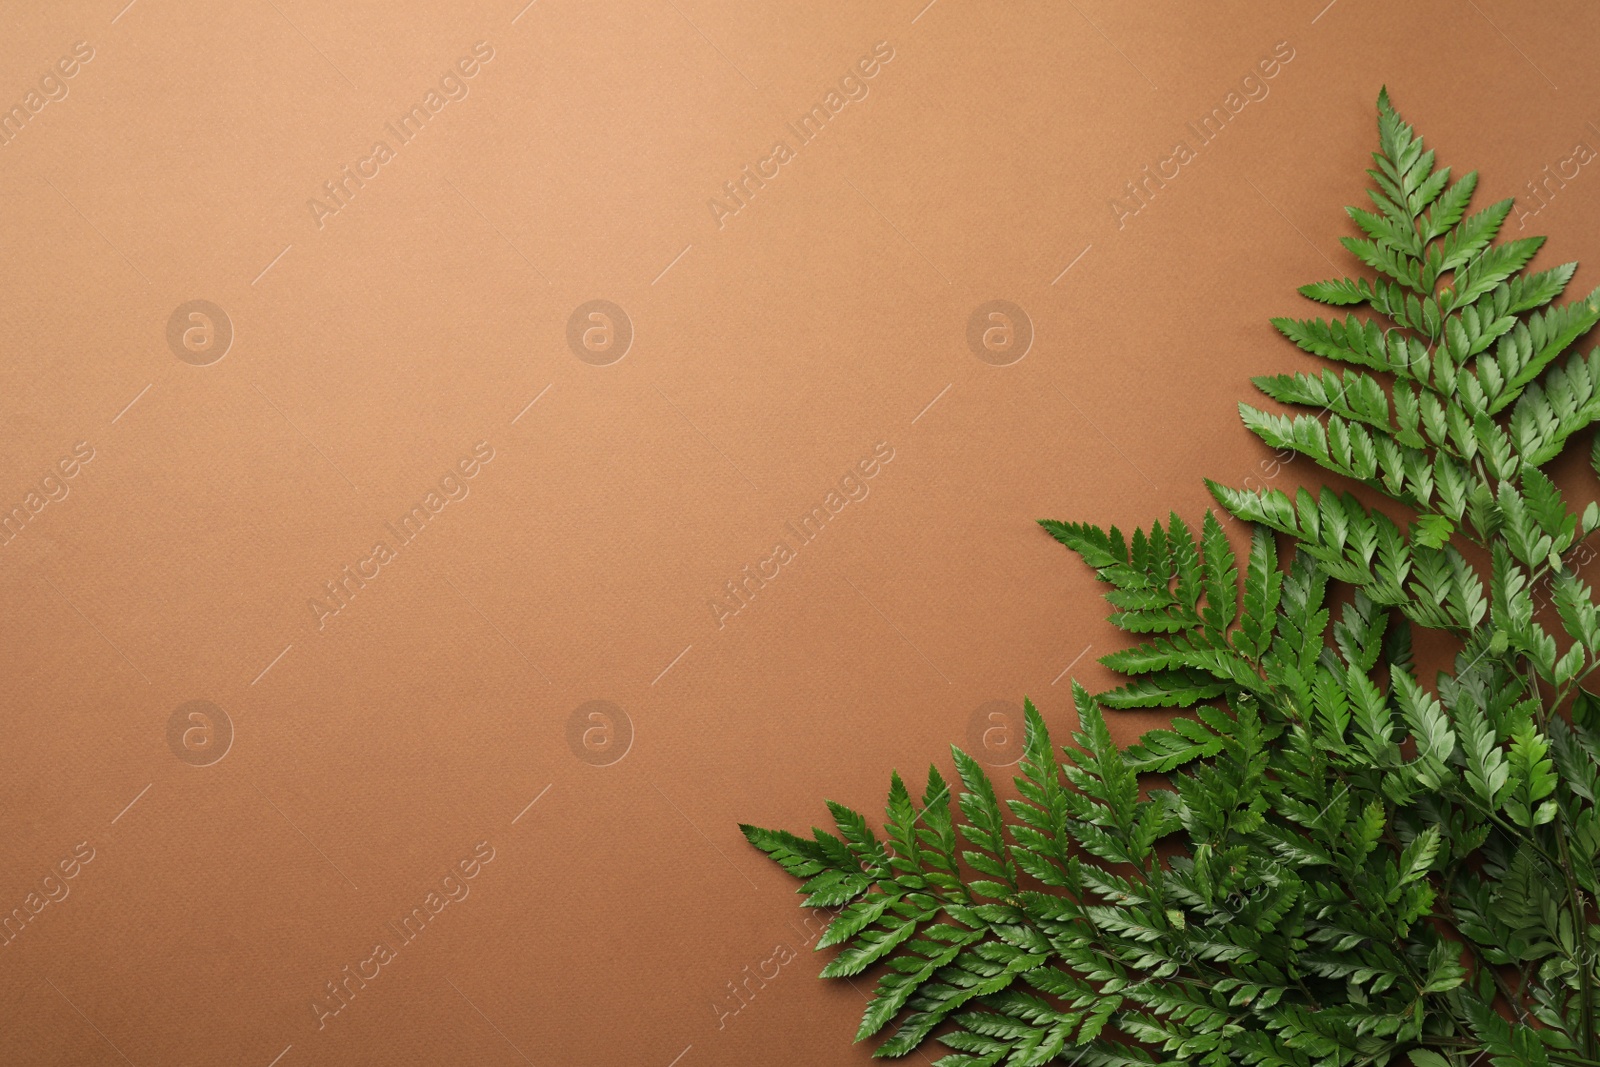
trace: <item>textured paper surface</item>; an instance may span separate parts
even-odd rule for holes
[[[0,397],[0,574],[7,610],[0,774],[0,1061],[9,1064],[865,1064],[851,1039],[870,980],[822,983],[789,879],[742,842],[736,821],[799,829],[825,818],[824,795],[876,813],[892,767],[918,777],[955,742],[1000,765],[1015,757],[1017,705],[1031,695],[1062,737],[1072,726],[1068,679],[1109,684],[1095,658],[1116,646],[1089,573],[1032,524],[1040,516],[1133,524],[1209,506],[1200,479],[1289,487],[1307,473],[1253,444],[1233,412],[1252,375],[1307,366],[1266,319],[1311,312],[1292,286],[1353,269],[1338,242],[1375,142],[1374,99],[1382,83],[1449,165],[1482,171],[1479,200],[1520,197],[1507,232],[1552,234],[1539,264],[1600,257],[1600,172],[1576,146],[1600,147],[1596,9],[1583,3],[1011,3],[757,4],[724,2],[196,3],[9,4],[0,49],[3,370]]]

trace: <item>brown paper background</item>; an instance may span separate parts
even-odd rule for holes
[[[1095,657],[1117,646],[1089,574],[1032,524],[1042,516],[1131,524],[1208,506],[1201,478],[1293,485],[1301,469],[1271,473],[1233,411],[1251,376],[1305,365],[1266,319],[1310,312],[1291,286],[1350,270],[1342,206],[1359,198],[1380,83],[1450,164],[1482,171],[1478,203],[1517,194],[1582,141],[1600,146],[1599,12],[1590,4],[1302,2],[752,4],[695,0],[379,3],[103,1],[5,6],[0,103],[16,103],[80,40],[95,54],[0,152],[4,255],[0,259],[0,504],[15,507],[80,440],[95,456],[0,552],[6,614],[0,756],[0,915],[20,906],[80,841],[95,855],[0,953],[0,1062],[8,1064],[671,1064],[866,1063],[850,1042],[869,983],[819,982],[789,880],[738,836],[737,821],[799,829],[825,817],[824,795],[877,814],[891,767],[915,777],[967,737],[980,705],[1032,696],[1061,736],[1073,726],[1066,670],[1103,687]],[[482,440],[495,459],[321,631],[306,603]],[[719,630],[707,603],[882,440],[895,456],[798,557]],[[894,58],[720,230],[705,203],[881,40]],[[305,204],[481,40],[495,57],[320,230]],[[309,1004],[483,840],[496,858],[323,1029]],[[1160,160],[1282,40],[1295,55],[1214,141],[1121,227],[1108,201]],[[1525,231],[1554,234],[1540,264],[1600,257],[1600,169],[1590,165],[1554,194]],[[165,340],[173,309],[196,297],[222,306],[236,333],[226,358],[203,368],[178,361]],[[990,298],[1021,305],[1037,334],[1024,360],[996,368],[967,349],[967,316]],[[567,316],[592,298],[622,305],[636,333],[624,360],[594,367],[566,347]],[[226,757],[204,768],[178,759],[165,733],[175,707],[202,698],[224,709],[235,733]],[[622,708],[634,737],[621,761],[594,767],[567,745],[568,717],[593,698]],[[731,991],[782,945],[800,953],[736,1012]]]

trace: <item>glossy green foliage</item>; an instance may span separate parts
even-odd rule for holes
[[[1573,549],[1600,525],[1600,508],[1574,509],[1542,468],[1600,417],[1600,355],[1568,352],[1600,317],[1597,296],[1556,306],[1575,265],[1525,272],[1543,238],[1495,242],[1511,202],[1468,213],[1477,175],[1452,178],[1381,95],[1370,208],[1348,209],[1364,236],[1343,243],[1374,276],[1306,285],[1303,296],[1346,309],[1340,318],[1276,319],[1278,330],[1324,365],[1256,381],[1288,414],[1241,405],[1245,425],[1274,449],[1293,449],[1337,477],[1321,491],[1210,487],[1225,512],[1251,524],[1242,560],[1213,512],[1194,529],[1177,515],[1132,534],[1051,520],[1041,525],[1107,583],[1113,621],[1137,642],[1101,660],[1128,681],[1096,697],[1074,685],[1077,724],[1069,745],[1058,748],[1032,703],[1015,798],[1004,801],[974,758],[955,750],[956,791],[933,769],[919,799],[893,776],[883,841],[857,812],[832,804],[837,829],[807,838],[745,826],[750,841],[804,881],[805,905],[837,910],[821,946],[840,946],[824,976],[876,976],[857,1039],[882,1037],[877,1056],[901,1056],[932,1040],[947,1047],[939,1067],[1176,1064],[1600,1067],[1596,856],[1600,853],[1600,701],[1583,687],[1600,662],[1600,609],[1571,561]],[[1176,719],[1125,749],[1114,743],[1101,709],[1173,708]],[[1411,649],[1415,629],[1437,630],[1454,651],[1450,669],[1420,678]]]

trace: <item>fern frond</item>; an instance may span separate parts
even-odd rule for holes
[[[856,1036],[885,1036],[875,1054],[901,1057],[936,1039],[950,1050],[938,1067],[1019,1065],[1312,1067],[1410,1063],[1417,1067],[1598,1067],[1600,1057],[1600,704],[1590,675],[1600,670],[1600,605],[1573,560],[1600,523],[1595,484],[1578,489],[1545,468],[1600,419],[1600,353],[1573,349],[1600,320],[1600,293],[1557,306],[1576,265],[1527,271],[1543,237],[1498,242],[1512,202],[1470,211],[1478,174],[1452,176],[1382,92],[1368,208],[1347,209],[1363,236],[1344,240],[1361,274],[1302,286],[1304,298],[1348,310],[1326,319],[1275,318],[1274,327],[1322,366],[1254,379],[1259,391],[1287,411],[1239,405],[1244,426],[1270,447],[1309,457],[1331,484],[1242,489],[1206,482],[1221,509],[1250,525],[1247,555],[1210,510],[1196,528],[1176,514],[1131,532],[1047,519],[1040,525],[1095,572],[1118,628],[1140,637],[1099,660],[1125,681],[1095,696],[1073,683],[1071,743],[1056,747],[1044,712],[1026,701],[1024,752],[1009,794],[969,754],[952,750],[960,794],[932,767],[921,802],[893,775],[882,837],[856,811],[831,803],[835,829],[806,837],[744,826],[746,837],[798,879],[805,905],[834,911],[818,946],[834,953],[823,975],[877,977]],[[1105,713],[1161,707],[1175,716],[1126,747],[1116,743]],[[1425,679],[1412,648],[1414,627],[1441,671]]]

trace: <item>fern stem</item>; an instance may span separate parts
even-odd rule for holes
[[[1553,828],[1561,861],[1560,866],[1568,889],[1568,903],[1572,910],[1575,931],[1583,931],[1588,921],[1588,905],[1577,883],[1572,866],[1564,811],[1557,805],[1557,824]],[[1597,1034],[1593,995],[1591,967],[1583,960],[1578,965],[1580,990],[1583,1007],[1583,1034],[1585,1055],[1591,1058],[1597,1056]]]

